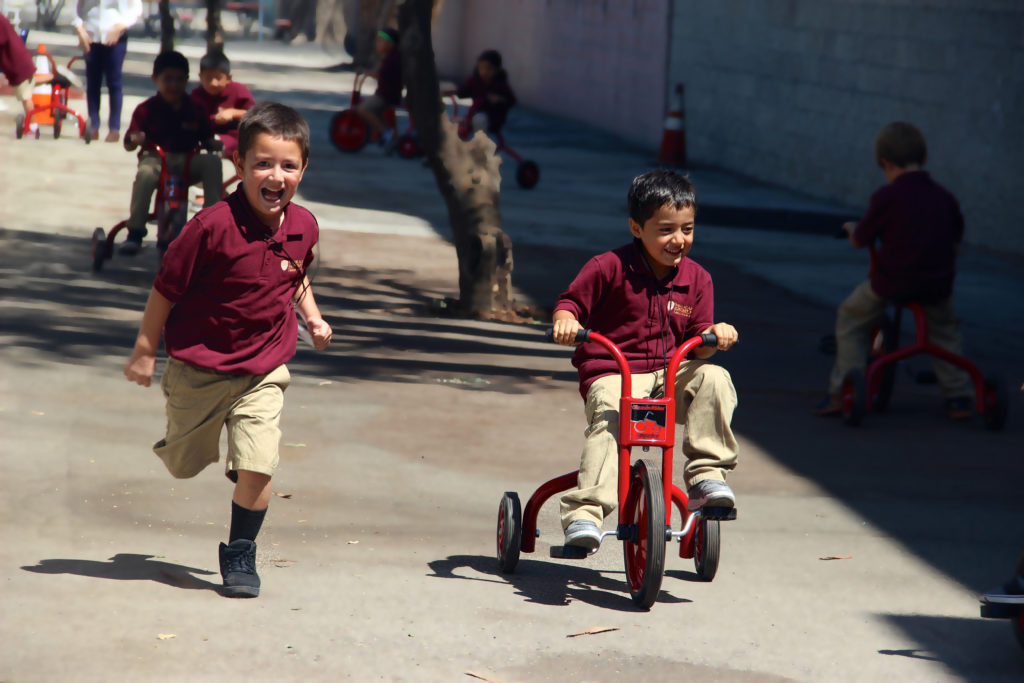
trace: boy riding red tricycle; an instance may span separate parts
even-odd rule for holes
[[[663,398],[632,398],[632,377],[626,357],[610,339],[596,332],[581,330],[576,341],[598,343],[608,352],[618,365],[622,386],[619,413],[618,524],[615,530],[602,532],[601,541],[610,535],[623,542],[626,577],[632,599],[639,607],[648,608],[654,604],[660,591],[665,563],[665,545],[670,540],[679,540],[679,557],[694,559],[698,577],[710,582],[717,572],[720,546],[719,521],[736,519],[735,507],[706,507],[690,512],[688,494],[673,484],[673,458],[675,435],[675,379],[681,363],[692,350],[700,346],[715,346],[718,340],[710,333],[688,339],[676,349],[666,371]],[[534,552],[539,510],[550,497],[576,487],[578,472],[574,471],[546,482],[534,492],[522,511],[517,492],[505,492],[499,507],[497,529],[497,556],[501,571],[513,572],[521,552]],[[566,559],[582,559],[593,553],[580,546],[551,546],[550,556]],[[646,451],[653,446],[662,449],[661,467],[651,459],[640,459],[630,466],[632,446],[640,446]],[[671,531],[671,508],[675,504],[682,518],[679,531]]]

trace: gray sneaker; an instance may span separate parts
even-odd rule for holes
[[[1017,575],[1004,585],[1000,587],[992,589],[983,594],[981,599],[984,602],[1010,604],[1019,604],[1024,605],[1024,575]]]
[[[735,497],[731,489],[725,482],[716,480],[703,480],[690,487],[688,492],[689,500],[687,508],[691,513],[704,507],[731,508],[735,506]]]
[[[582,547],[588,550],[593,550],[599,546],[601,539],[601,532],[597,525],[591,521],[587,520],[575,520],[569,524],[565,530],[565,545]]]

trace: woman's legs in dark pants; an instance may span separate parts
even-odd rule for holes
[[[110,99],[110,112],[109,127],[111,131],[119,131],[121,122],[121,114],[123,99],[122,70],[127,48],[127,37],[123,38],[113,46],[107,46],[100,43],[91,43],[89,52],[86,56],[87,102],[90,129],[97,130],[99,125],[101,90],[105,78]]]

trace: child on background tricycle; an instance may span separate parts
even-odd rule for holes
[[[919,129],[907,122],[893,122],[883,127],[875,139],[875,158],[888,183],[873,194],[866,212],[861,221],[843,224],[850,241],[855,248],[875,246],[869,278],[856,287],[838,309],[835,328],[836,360],[830,375],[827,394],[814,411],[819,416],[836,416],[842,413],[840,392],[844,379],[851,370],[865,368],[872,329],[883,316],[888,303],[915,301],[921,304],[927,317],[929,343],[960,356],[961,339],[952,297],[957,251],[964,229],[964,220],[956,198],[922,169],[927,159],[926,140]],[[974,390],[970,374],[961,368],[933,356],[932,360],[938,382],[945,400],[944,409],[947,416],[954,419],[971,418]]]
[[[491,134],[499,136],[507,118],[509,109],[515,105],[517,100],[508,82],[507,72],[502,68],[502,56],[497,50],[490,49],[482,52],[478,58],[474,72],[455,92],[459,98],[472,98],[472,103],[465,120],[465,125],[461,133],[465,137],[474,130],[485,130]]]
[[[672,171],[658,169],[634,178],[628,197],[631,243],[592,258],[558,299],[553,317],[553,340],[564,345],[574,345],[577,332],[584,327],[601,333],[621,348],[631,370],[635,397],[663,394],[665,369],[677,346],[686,339],[711,331],[717,338],[717,346],[694,349],[695,358],[682,363],[676,377],[676,421],[687,425],[682,447],[687,460],[685,479],[691,511],[705,507],[732,508],[736,500],[724,477],[736,466],[738,447],[730,422],[738,400],[728,371],[704,361],[717,350],[729,350],[739,338],[736,329],[728,323],[714,321],[712,280],[708,272],[687,257],[693,243],[697,195],[689,179]],[[618,428],[621,381],[615,361],[598,344],[584,343],[577,346],[572,363],[578,369],[588,425],[578,478],[578,488],[562,496],[560,509],[566,544],[592,549],[600,545],[602,520],[617,507]]]
[[[232,79],[230,61],[222,50],[214,50],[201,57],[199,75],[200,85],[193,90],[190,96],[193,103],[204,112],[214,133],[223,145],[222,157],[231,159],[238,144],[238,123],[245,113],[255,105],[254,98],[248,87]]]
[[[395,132],[385,121],[385,113],[389,108],[401,106],[402,97],[402,81],[401,58],[397,47],[398,33],[394,29],[386,28],[377,32],[375,46],[379,61],[377,70],[367,74],[377,80],[377,87],[374,94],[363,98],[356,107],[356,111],[370,126],[370,138],[388,146],[393,144]]]
[[[207,118],[186,94],[189,71],[188,61],[180,52],[172,51],[159,53],[154,61],[152,78],[157,88],[157,94],[138,105],[133,113],[124,141],[125,150],[132,151],[141,146],[138,169],[132,190],[130,213],[127,225],[129,233],[120,250],[120,254],[130,256],[137,253],[147,232],[146,226],[152,196],[159,183],[163,161],[152,146],[159,146],[165,154],[168,171],[181,175],[188,159],[189,163],[188,185],[202,181],[204,192],[204,208],[219,202],[221,194],[222,169],[219,157],[211,155],[188,155],[201,145],[214,147],[213,132]]]

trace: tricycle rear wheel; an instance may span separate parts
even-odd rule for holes
[[[624,539],[623,548],[626,577],[632,599],[640,607],[648,609],[653,605],[659,594],[664,571],[666,542],[665,503],[660,471],[653,461],[641,458],[631,468],[630,483],[624,509],[624,522],[628,530],[628,536]]]
[[[347,109],[338,113],[331,119],[329,127],[329,137],[334,145],[341,151],[352,153],[361,150],[367,143],[369,134],[368,127],[365,121],[353,109]]]
[[[694,536],[694,561],[697,575],[703,580],[709,582],[713,580],[717,572],[720,554],[720,522],[716,520],[709,520],[702,517],[698,520]]]
[[[858,426],[861,422],[866,411],[866,389],[863,375],[860,370],[855,369],[849,371],[844,378],[840,390],[840,403],[842,416],[846,424],[850,426]]]
[[[987,375],[984,380],[984,404],[982,408],[983,419],[986,428],[993,431],[1000,431],[1005,425],[1008,413],[1008,394],[1005,382],[1000,378],[993,375]]]
[[[109,256],[108,252],[105,232],[103,228],[97,227],[94,231],[92,236],[91,251],[91,264],[93,272],[98,272],[102,269],[103,263]]]
[[[506,492],[503,496],[499,505],[497,525],[497,557],[500,570],[504,573],[512,573],[516,567],[520,554],[522,535],[522,517],[520,501],[516,492]]]

